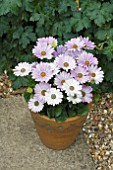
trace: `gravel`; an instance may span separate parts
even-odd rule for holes
[[[89,146],[89,150],[92,155],[93,161],[94,159],[95,165],[97,170],[113,170],[113,93],[107,93],[102,95],[98,103],[94,103],[92,106],[92,108],[87,117],[86,124],[85,122],[83,130]]]

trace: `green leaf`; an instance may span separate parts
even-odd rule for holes
[[[32,13],[34,14],[30,17],[30,21],[39,21],[40,17],[40,14],[36,13]]]
[[[47,110],[47,115],[50,119],[51,117],[51,109],[49,107]]]
[[[30,41],[35,41],[36,39],[35,33],[33,33],[33,27],[27,27],[29,26],[25,27],[24,31],[21,36],[19,42],[19,44],[21,44],[23,48],[26,48],[29,43],[30,45]]]
[[[98,102],[100,98],[100,94],[94,94],[94,98],[93,96],[95,102]]]
[[[94,21],[96,25],[97,23],[98,26],[102,26],[103,23],[104,25],[105,21],[104,16],[99,14]]]
[[[17,77],[13,82],[13,86],[12,84],[13,89],[19,89],[20,87],[24,87],[29,86],[29,80],[27,76],[25,77]]]
[[[24,97],[27,103],[29,100],[29,99],[33,97],[34,96],[30,93],[26,92],[24,92]]]
[[[105,76],[106,80],[110,82],[111,86],[112,87],[113,87],[113,62],[111,62],[107,65],[109,66],[106,66],[106,75]],[[111,84],[111,83],[112,83],[112,84]]]
[[[25,10],[29,12],[33,12],[34,8],[33,4],[33,0],[24,0],[23,2],[23,6]]]
[[[24,30],[22,26],[21,26],[17,28],[16,29],[13,33],[13,39],[19,39],[23,32],[23,30]]]
[[[13,14],[17,13],[17,11],[18,7],[22,7],[20,6],[22,5],[21,0],[3,0],[0,4],[0,15],[4,15],[10,12],[15,13]]]
[[[21,84],[20,78],[18,78],[14,81],[13,82],[12,87],[15,91],[15,89],[20,89],[18,88],[22,87],[22,82]]]
[[[31,52],[29,54],[25,54],[19,55],[19,61],[23,62],[27,62],[31,63],[36,61],[36,57],[33,56]]]
[[[9,79],[13,81],[16,80],[17,76],[16,77],[12,71],[11,71],[7,73],[9,74],[8,75]]]
[[[69,117],[72,117],[76,115],[76,113],[73,109],[69,109],[68,112]]]
[[[60,116],[56,117],[55,116],[55,120],[59,123],[65,121],[68,117],[67,112],[65,108],[65,106],[62,111],[62,114]]]
[[[62,109],[62,105],[57,105],[59,106],[54,107],[54,113],[55,117],[59,117],[61,115],[63,107]]]
[[[107,54],[107,60],[110,61],[113,59],[113,40],[111,39],[110,38],[107,42],[108,46],[106,46],[103,50],[103,52],[106,56]]]
[[[88,17],[83,17],[83,22],[84,28],[89,28],[91,25],[90,21]]]
[[[96,32],[95,37],[96,35],[97,39],[101,40],[105,40],[107,36],[107,30],[105,29],[106,30],[100,29]]]
[[[27,33],[23,33],[22,37],[20,39],[19,44],[22,45],[23,48],[26,48],[29,43],[30,45],[30,41],[26,34]]]
[[[74,106],[73,105],[72,103],[69,103],[69,107],[70,109]]]
[[[58,116],[60,117],[55,117],[55,120],[59,123],[64,122],[67,118],[64,116]]]
[[[81,104],[77,111],[78,112],[77,115],[83,116],[87,115],[88,111],[88,105],[83,105]]]
[[[9,23],[6,19],[5,17],[1,17],[0,20],[0,36],[1,36],[9,31],[10,27]]]
[[[83,21],[79,22],[78,22],[76,26],[76,31],[78,32],[82,30],[83,30],[84,26],[82,22]]]
[[[21,80],[22,86],[28,86],[29,84],[29,79],[27,75],[26,77],[22,77]]]

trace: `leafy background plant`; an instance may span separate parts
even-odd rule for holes
[[[80,35],[87,36],[96,43],[97,47],[94,51],[95,55],[98,56],[99,61],[100,65],[105,73],[105,79],[103,83],[97,88],[95,90],[101,89],[103,91],[113,91],[113,0],[94,0],[96,1],[88,0],[80,0],[81,11],[76,11],[76,4],[74,0],[28,0],[0,0],[0,33],[0,38],[2,42],[1,48],[0,65],[0,70],[1,74],[6,68],[8,70],[10,77],[13,81],[13,86],[15,89],[21,87],[22,85],[27,86],[29,82],[28,83],[26,79],[24,83],[10,73],[12,68],[19,62],[23,61],[27,61],[31,62],[37,60],[32,54],[32,49],[35,42],[38,37],[49,36],[54,36],[58,39],[60,44],[63,43],[69,39]]]

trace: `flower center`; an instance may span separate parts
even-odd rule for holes
[[[76,93],[73,97],[73,99],[76,99],[77,97]]]
[[[69,63],[68,62],[64,62],[64,67],[68,67],[69,65]]]
[[[46,90],[42,90],[41,93],[44,97],[45,95]]]
[[[85,44],[84,47],[87,48],[87,44]]]
[[[45,77],[46,75],[46,73],[45,72],[41,72],[40,75],[41,77]]]
[[[78,73],[77,75],[80,79],[81,77],[82,79],[83,75],[82,73]]]
[[[41,55],[44,56],[46,55],[46,52],[45,51],[41,51]]]
[[[88,66],[89,64],[90,66],[90,62],[87,60],[83,63]]]
[[[78,47],[78,45],[74,44],[72,47],[72,48],[77,49]]]
[[[24,68],[22,68],[21,71],[23,73],[27,70]]]
[[[61,82],[62,86],[64,82],[65,84],[65,82],[64,78]]]
[[[72,91],[75,89],[74,86],[70,86],[69,89]]]
[[[52,99],[56,99],[56,95],[54,94],[52,94],[51,97]]]
[[[85,97],[86,95],[86,94],[83,90],[82,92],[82,97]]]
[[[37,102],[36,100],[34,103],[35,106],[38,106],[39,104],[38,100]]]
[[[93,71],[91,74],[92,77],[95,77],[96,75]]]

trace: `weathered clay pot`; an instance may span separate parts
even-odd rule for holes
[[[43,116],[37,113],[31,112],[38,134],[43,144],[50,148],[55,149],[64,149],[70,146],[74,141],[82,128],[84,123],[86,119],[86,116],[77,116],[69,118],[64,122],[60,123],[58,123],[54,120],[56,119],[50,119],[46,116]]]

